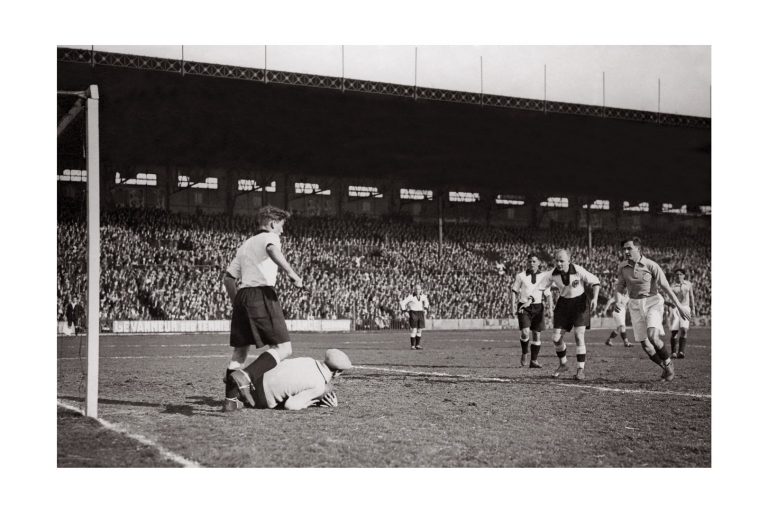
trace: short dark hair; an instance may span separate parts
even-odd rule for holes
[[[683,268],[679,267],[678,267],[674,269],[673,274],[681,273],[685,276],[686,276],[686,272]]]
[[[263,226],[268,224],[269,222],[276,221],[276,222],[283,221],[291,217],[291,213],[274,206],[269,205],[263,207],[258,210],[257,215],[259,224]]]
[[[525,257],[528,259],[532,258],[536,258],[540,260],[542,259],[537,255],[539,254],[534,253],[530,253]]]
[[[633,237],[623,240],[622,240],[621,244],[622,248],[626,243],[631,242],[632,242],[635,247],[641,247],[641,239],[638,237]]]

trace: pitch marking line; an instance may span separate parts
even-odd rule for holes
[[[484,382],[495,382],[510,383],[514,381],[509,378],[484,377],[460,374],[454,374],[439,372],[423,372],[382,367],[376,367],[364,365],[355,365],[354,368],[364,369],[377,371],[415,375],[471,379]],[[560,383],[552,383],[555,385],[565,387],[573,387],[589,389],[593,389],[598,391],[637,394],[654,394],[680,396],[704,399],[711,399],[711,395],[707,394],[701,394],[672,391],[659,391],[653,390],[631,389],[613,388],[600,386]]]
[[[682,392],[670,391],[645,390],[613,388],[598,386],[576,384],[558,383],[558,386],[570,387],[587,388],[609,392],[616,392],[640,394],[657,394],[668,395],[683,396],[697,398],[711,399],[711,395],[707,394],[686,393]]]
[[[165,458],[174,462],[186,468],[197,468],[201,467],[199,463],[186,458],[167,449],[146,437],[139,434],[135,434],[123,427],[100,418],[95,419],[105,428],[109,430],[126,436],[140,443],[155,449]],[[83,415],[83,411],[79,408],[66,403],[60,400],[56,400],[59,407],[72,411]]]

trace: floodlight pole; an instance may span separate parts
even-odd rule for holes
[[[97,85],[89,86],[86,110],[86,132],[88,191],[87,227],[88,231],[88,285],[87,293],[88,303],[87,326],[87,372],[86,405],[85,410],[86,416],[96,418],[98,413],[99,337],[100,317],[99,313],[100,299],[100,209],[99,116],[99,94]]]

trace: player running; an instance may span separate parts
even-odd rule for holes
[[[634,345],[627,339],[626,325],[627,305],[630,297],[626,294],[615,292],[613,298],[608,306],[608,310],[611,311],[612,317],[616,327],[611,332],[608,338],[605,342],[606,345],[613,346],[612,340],[618,335],[620,335],[623,341],[625,347],[631,347]]]
[[[635,339],[639,341],[651,360],[663,369],[662,380],[670,381],[674,379],[674,366],[661,338],[664,332],[662,327],[664,301],[659,293],[660,289],[671,298],[674,305],[683,319],[690,319],[690,309],[681,303],[670,286],[660,266],[640,253],[641,247],[640,239],[635,237],[622,242],[622,247],[626,260],[619,264],[617,290],[621,293],[627,292],[630,298],[628,308],[632,321]]]
[[[237,410],[237,387],[231,378],[232,373],[242,367],[247,357],[250,345],[258,347],[269,345],[269,349],[260,355],[251,365],[253,374],[258,377],[292,354],[292,348],[283,312],[274,288],[279,267],[286,272],[294,285],[300,288],[303,284],[301,277],[295,272],[282,253],[280,239],[285,221],[291,213],[272,206],[265,206],[258,211],[259,231],[241,245],[229,266],[223,279],[223,283],[233,305],[230,340],[233,351],[225,376],[225,402],[222,411],[229,412]]]
[[[671,334],[671,342],[672,358],[684,358],[688,332],[690,323],[688,319],[683,318],[673,303],[666,302],[670,306],[669,319]],[[695,316],[695,301],[692,283],[686,279],[686,272],[681,268],[674,269],[675,281],[670,285],[673,292],[681,304],[690,309],[691,316]]]
[[[547,297],[548,306],[551,310],[551,293],[549,288],[542,290],[541,281],[545,273],[540,271],[540,260],[536,254],[528,254],[527,259],[527,266],[526,270],[516,275],[512,288],[512,303],[515,309],[521,334],[520,333],[521,354],[520,365],[525,367],[530,342],[530,350],[531,356],[529,368],[542,368],[537,359],[541,346],[541,333],[544,327],[544,297]]]
[[[556,378],[568,370],[566,352],[566,346],[563,340],[563,331],[570,332],[573,328],[576,343],[577,369],[575,376],[575,380],[584,380],[586,357],[585,330],[590,326],[591,311],[596,310],[600,286],[599,279],[594,275],[579,265],[575,265],[570,262],[570,252],[565,249],[561,249],[556,253],[555,269],[547,273],[543,276],[541,288],[546,289],[554,286],[559,290],[560,294],[554,310],[554,332],[553,339],[560,364],[552,376]],[[588,294],[592,295],[590,300]]]
[[[409,320],[410,334],[411,350],[422,350],[421,340],[422,336],[422,331],[425,327],[425,313],[429,306],[429,302],[427,296],[422,293],[421,285],[416,284],[411,295],[408,296],[400,302],[401,309],[408,314]]]

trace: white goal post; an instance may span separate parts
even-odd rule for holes
[[[87,317],[87,368],[85,416],[98,418],[99,353],[100,305],[100,171],[99,148],[99,93],[97,85],[90,85],[86,91],[56,91],[60,95],[72,96],[78,98],[72,108],[58,123],[57,136],[65,130],[71,121],[77,117],[83,108],[83,101],[85,99],[86,127],[85,145],[86,149],[87,193],[87,270],[87,302],[88,306]]]

